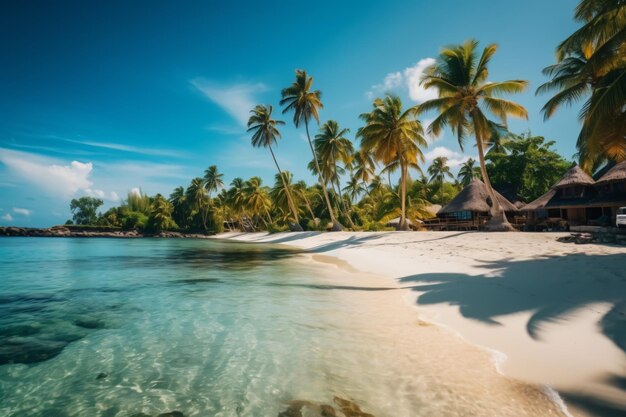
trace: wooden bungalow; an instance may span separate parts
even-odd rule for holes
[[[491,212],[492,202],[485,185],[482,181],[475,179],[468,185],[448,204],[440,209],[437,214],[438,222],[426,221],[424,225],[430,229],[441,230],[473,230],[480,229],[491,217]],[[518,209],[508,200],[498,192],[494,190],[500,204],[508,217],[512,218],[518,213]]]
[[[626,160],[614,166],[610,169],[596,181],[595,186],[596,196],[589,201],[589,211],[592,216],[596,216],[603,223],[614,225],[617,211],[620,207],[626,207]]]
[[[528,225],[531,229],[536,228],[566,228],[570,226],[587,225],[609,225],[614,222],[617,209],[626,205],[626,162],[622,162],[609,170],[596,182],[578,166],[574,166],[565,174],[563,178],[546,193],[522,208],[523,211],[528,213]]]

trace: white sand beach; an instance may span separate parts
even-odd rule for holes
[[[405,289],[393,293],[392,303],[404,299],[404,310],[409,311],[422,321],[434,323],[448,329],[482,350],[488,349],[499,372],[511,378],[540,387],[557,389],[568,410],[556,412],[575,416],[620,415],[626,410],[626,248],[607,245],[579,245],[556,241],[563,234],[551,233],[406,232],[362,233],[345,232],[333,233],[303,232],[275,234],[257,233],[226,233],[217,237],[250,242],[279,243],[307,250],[313,260],[332,264],[349,272],[366,272],[381,277],[384,285]],[[466,358],[455,357],[453,361],[469,368],[485,365],[480,356],[470,355]],[[390,295],[380,292],[381,303],[389,302]],[[381,311],[389,305],[376,305]]]

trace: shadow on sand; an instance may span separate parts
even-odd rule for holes
[[[487,277],[453,273],[430,273],[407,276],[400,279],[401,283],[412,284],[409,288],[421,292],[417,299],[418,306],[443,303],[457,306],[464,317],[493,325],[500,325],[496,317],[527,311],[533,313],[526,325],[527,332],[534,339],[539,340],[545,323],[565,322],[569,313],[593,303],[608,303],[612,307],[599,321],[598,325],[604,335],[626,354],[626,255],[597,255],[572,254],[528,260],[509,260],[485,263],[481,266],[488,270]],[[626,415],[626,409],[591,396],[574,393],[563,393],[565,398],[581,407],[601,416]],[[611,374],[607,379],[608,383],[626,393],[626,377]],[[593,275],[577,272],[594,270]]]

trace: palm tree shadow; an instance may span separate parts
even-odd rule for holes
[[[597,322],[603,334],[626,354],[626,255],[596,255],[572,254],[528,260],[508,260],[486,263],[482,266],[488,270],[488,277],[454,273],[435,273],[414,275],[400,278],[400,282],[414,284],[406,287],[421,293],[417,299],[417,305],[446,304],[457,306],[464,317],[492,325],[500,325],[496,317],[527,311],[533,313],[526,324],[527,333],[534,339],[539,340],[546,323],[563,323],[570,320],[568,313],[594,303],[608,303],[612,308]],[[566,400],[598,416],[626,416],[626,407],[622,404],[616,404],[600,396],[576,392],[561,393]],[[626,378],[622,375],[610,375],[605,382],[626,394]],[[595,271],[590,274],[582,271]]]
[[[607,303],[611,305],[611,310],[598,321],[604,335],[626,353],[626,255],[603,255],[569,254],[521,261],[509,260],[486,263],[482,266],[488,270],[488,277],[454,273],[435,273],[414,275],[400,278],[401,283],[413,283],[412,289],[421,292],[416,303],[423,305],[444,303],[457,306],[464,317],[495,325],[500,324],[495,317],[527,311],[533,312],[526,325],[528,334],[535,339],[540,339],[544,324],[567,320],[568,313],[594,303]],[[576,266],[586,264],[594,268],[581,268]],[[594,270],[594,274],[587,274],[580,271]]]

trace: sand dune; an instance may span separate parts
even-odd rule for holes
[[[247,234],[227,233],[218,237],[252,242],[281,243],[305,249],[313,254],[312,259],[382,276],[406,290],[403,295],[408,304],[415,306],[420,317],[456,331],[471,343],[500,352],[498,369],[506,375],[527,382],[554,387],[566,401],[572,414],[609,416],[626,414],[626,248],[606,245],[579,245],[557,242],[558,234],[448,232],[426,233],[404,232],[370,233],[326,233],[304,232],[268,235],[264,233]]]

